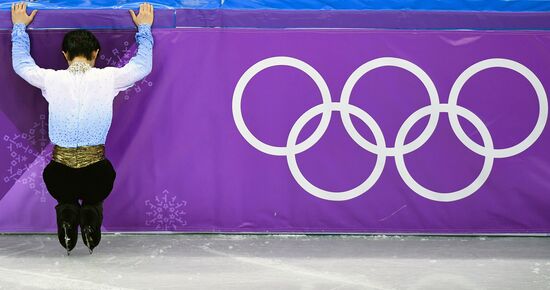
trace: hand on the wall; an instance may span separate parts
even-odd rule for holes
[[[131,11],[130,9],[130,13],[135,24],[138,26],[141,24],[147,24],[152,25],[154,17],[153,5],[152,5],[148,3],[141,3],[139,11],[137,16],[132,9]]]
[[[29,16],[26,11],[27,6],[26,2],[19,2],[17,3],[13,3],[11,7],[11,12],[12,20],[13,24],[20,23],[24,23],[25,25],[29,25],[33,20],[38,11],[39,10],[33,10]]]

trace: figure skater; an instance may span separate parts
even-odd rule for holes
[[[103,202],[111,192],[117,172],[111,163],[105,156],[105,140],[112,121],[112,102],[119,92],[127,89],[152,71],[152,50],[154,41],[151,31],[154,16],[153,5],[146,3],[140,4],[138,15],[131,9],[130,14],[138,30],[135,37],[138,44],[138,51],[125,66],[119,68],[111,67],[100,69],[94,67],[100,48],[99,42],[91,32],[81,29],[68,32],[64,37],[62,45],[62,53],[69,64],[66,70],[43,69],[37,66],[30,54],[30,40],[25,30],[37,13],[35,9],[29,16],[26,11],[26,2],[12,3],[11,12],[13,25],[12,38],[12,63],[15,72],[30,84],[40,89],[49,106],[49,139],[54,144],[52,161],[43,170],[43,177],[47,190],[58,203],[55,207],[56,212],[59,242],[67,251],[68,256],[77,243],[79,224],[83,241],[91,253],[101,240],[101,226],[103,218]]]

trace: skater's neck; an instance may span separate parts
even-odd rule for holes
[[[88,58],[78,56],[78,57],[73,58],[73,59],[68,61],[68,64],[69,66],[73,64],[74,63],[85,63],[93,67],[95,63],[95,59],[91,60],[86,59]]]

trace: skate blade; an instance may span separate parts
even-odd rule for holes
[[[88,247],[90,255],[93,253],[93,250],[91,246],[93,241],[90,235],[91,235],[91,233],[89,229],[86,229],[85,232],[85,245]]]
[[[70,238],[68,236],[68,231],[67,229],[68,225],[64,223],[63,226],[64,232],[65,246],[67,253],[68,256],[70,256],[69,244]]]

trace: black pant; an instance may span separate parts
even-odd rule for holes
[[[56,161],[52,160],[45,168],[43,172],[43,178],[47,189],[52,196],[60,203],[67,203],[76,204],[80,198],[83,205],[88,204],[95,204],[101,202],[108,197],[112,189],[116,175],[116,171],[108,159],[105,159],[81,168],[72,168]]]

